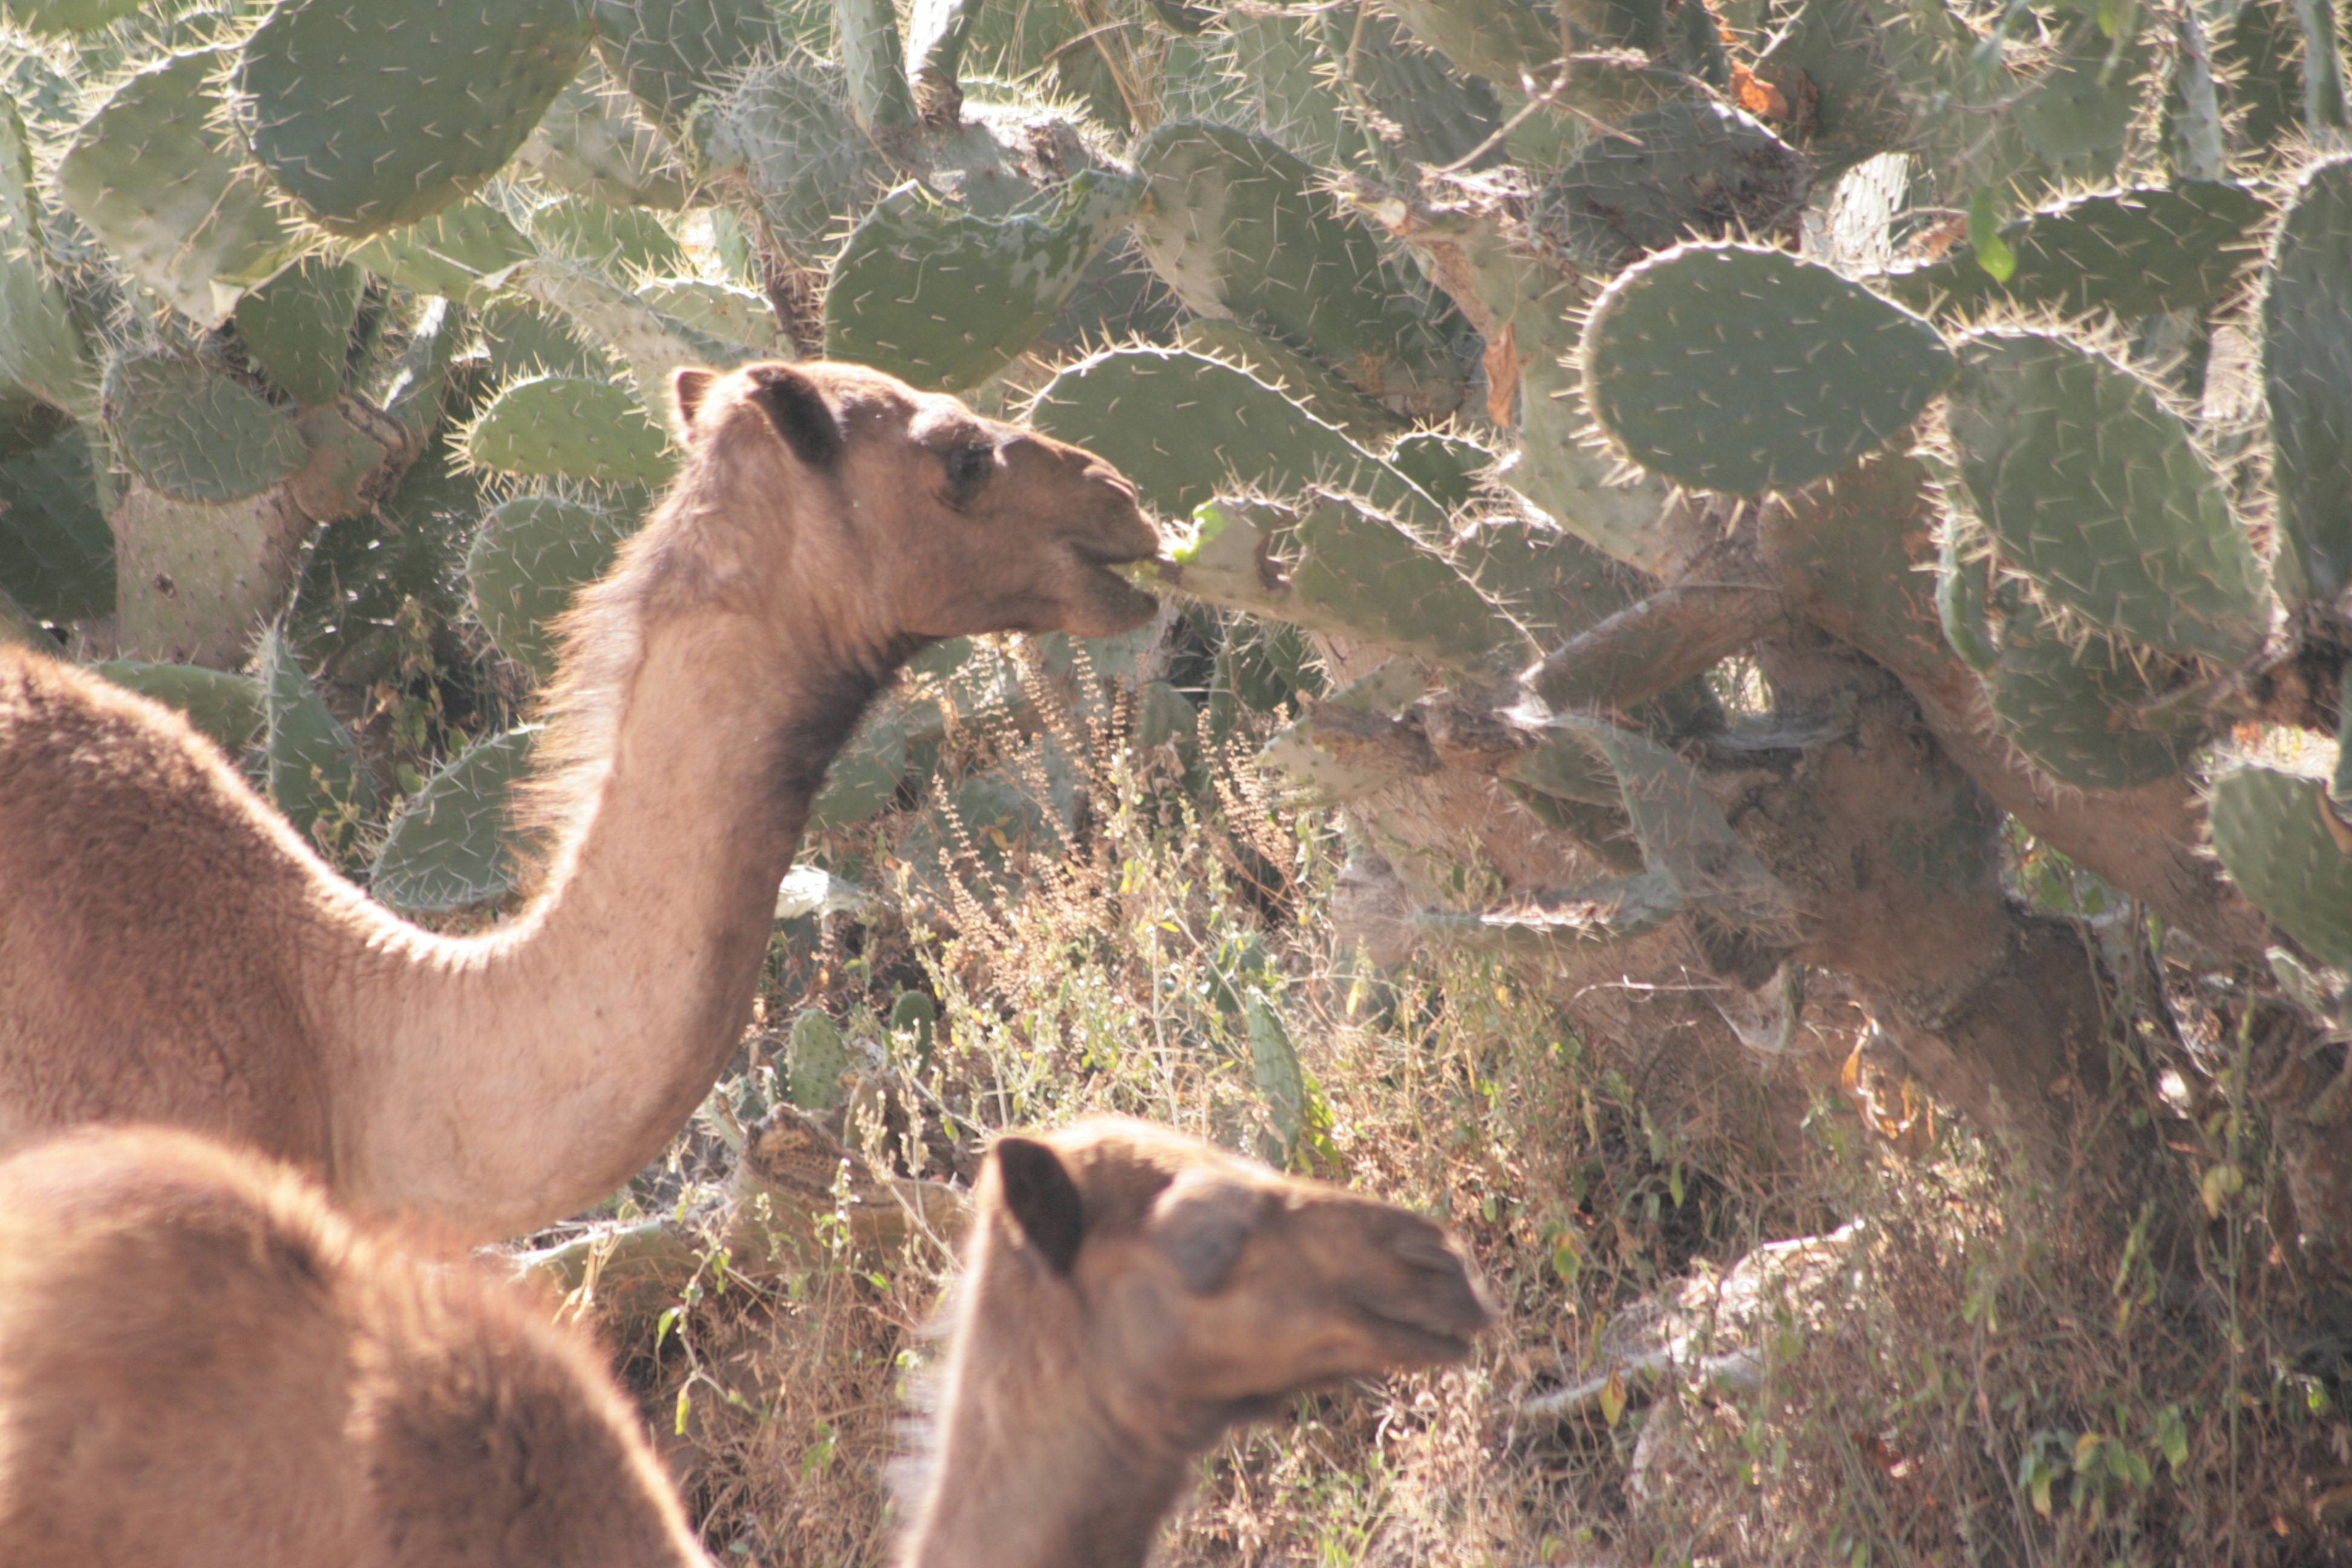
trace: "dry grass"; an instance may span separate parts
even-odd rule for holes
[[[889,1041],[888,1123],[866,1126],[871,1150],[909,1173],[966,1175],[989,1130],[1112,1109],[1158,1119],[1239,1148],[1278,1148],[1234,1005],[1253,982],[1276,999],[1321,1113],[1296,1163],[1449,1219],[1476,1251],[1507,1312],[1475,1366],[1301,1398],[1292,1418],[1235,1436],[1202,1460],[1195,1498],[1165,1535],[1162,1563],[1426,1565],[2352,1563],[2352,1443],[2341,1341],[2316,1340],[2275,1317],[2287,1284],[2263,1224],[2260,1122],[2229,1105],[2172,1134],[2194,1170],[2229,1160],[2250,1178],[2175,1268],[2078,1219],[2063,1196],[2032,1192],[1948,1127],[1922,1160],[1897,1158],[1838,1106],[1818,1112],[1818,1163],[1804,1191],[1759,1191],[1736,1149],[1675,1147],[1651,1126],[1631,1088],[1514,975],[1486,963],[1433,961],[1381,976],[1336,951],[1316,914],[1339,851],[1334,819],[1272,799],[1245,762],[1252,736],[1204,747],[1213,781],[1178,784],[1175,748],[1144,758],[1062,711],[1065,753],[1107,759],[1087,780],[1091,821],[1018,870],[1017,898],[970,868],[921,921],[835,931],[774,964],[762,1013],[779,1023],[813,998],[873,1039],[901,988],[922,988],[940,1005],[940,1047],[919,1071],[905,1037]],[[836,1258],[781,1284],[753,1288],[713,1259],[657,1330],[620,1352],[721,1561],[828,1567],[887,1561],[892,1509],[887,1479],[949,1258],[923,1242],[893,1259]],[[1762,1387],[1741,1394],[1669,1385],[1608,1415],[1538,1422],[1519,1412],[1525,1394],[1594,1375],[1675,1299],[1695,1300],[1758,1242],[1829,1229],[1855,1215],[1866,1221],[1843,1262],[1807,1289],[1767,1294],[1745,1338],[1764,1354]],[[639,1200],[667,1205],[717,1174],[724,1152],[698,1132]],[[773,1029],[723,1090],[746,1115],[774,1091]],[[1042,742],[996,735],[981,751],[1016,761]],[[1736,1337],[1702,1322],[1700,1350]],[[887,854],[871,840],[833,853]]]

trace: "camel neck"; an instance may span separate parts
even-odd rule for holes
[[[1080,1363],[1083,1349],[1024,1315],[997,1334],[973,1324],[960,1331],[950,1364],[935,1465],[901,1561],[904,1568],[1139,1568],[1149,1556],[1160,1524],[1184,1489],[1191,1447],[1181,1435],[1141,1433],[1112,1415]]]
[[[338,1192],[367,1206],[434,1212],[483,1239],[520,1234],[598,1202],[658,1153],[709,1091],[741,1036],[773,922],[773,900],[828,766],[893,667],[893,659],[845,657],[819,636],[783,637],[772,617],[683,614],[601,635],[630,638],[635,658],[615,670],[593,733],[584,733],[576,797],[557,832],[541,890],[517,920],[482,937],[452,941],[397,926],[355,968],[343,1021],[366,1092],[338,1107],[333,1157]]]

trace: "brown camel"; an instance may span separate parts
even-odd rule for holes
[[[16,1568],[301,1568],[331,1562],[363,1568],[708,1568],[636,1423],[593,1351],[469,1264],[424,1268],[383,1236],[347,1223],[293,1170],[172,1128],[84,1128],[0,1161],[0,1561]],[[1335,1379],[1460,1359],[1491,1316],[1473,1270],[1442,1229],[1403,1209],[1273,1172],[1186,1137],[1126,1120],[1104,1120],[1045,1137],[1000,1139],[982,1177],[929,1479],[905,1559],[910,1568],[1120,1568],[1140,1563],[1195,1455],[1230,1424],[1270,1413],[1288,1393]]]
[[[0,1161],[0,1560],[13,1568],[709,1568],[668,1480],[595,1350],[551,1323],[544,1308],[467,1265],[423,1268],[396,1244],[345,1222],[293,1170],[175,1129],[87,1127]]]
[[[37,655],[0,651],[0,1151],[43,1131],[89,1120],[168,1121],[250,1144],[321,1173],[337,1199],[368,1210],[413,1210],[478,1239],[519,1234],[598,1201],[658,1152],[709,1089],[746,1024],[781,879],[830,761],[898,664],[932,639],[1000,629],[1106,635],[1139,623],[1154,605],[1109,569],[1157,549],[1128,481],[1087,452],[976,416],[959,402],[854,365],[761,364],[675,375],[676,416],[687,454],[677,481],[604,580],[580,595],[548,699],[532,799],[552,845],[537,894],[512,921],[477,938],[433,935],[393,917],[325,867],[211,745],[163,709]]]
[[[908,1568],[1130,1568],[1144,1562],[1160,1522],[1181,1495],[1192,1458],[1234,1423],[1271,1415],[1290,1394],[1337,1379],[1460,1360],[1492,1316],[1474,1271],[1441,1227],[1408,1211],[1326,1184],[1287,1177],[1188,1137],[1125,1119],[1103,1119],[1045,1136],[1000,1138],[983,1169],[942,1379],[928,1488],[917,1507],[904,1560]]]

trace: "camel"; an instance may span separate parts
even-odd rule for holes
[[[320,1174],[337,1201],[367,1212],[414,1212],[478,1241],[521,1234],[600,1201],[660,1152],[712,1086],[747,1023],[776,893],[828,764],[900,663],[936,638],[1002,630],[1110,635],[1148,618],[1156,603],[1112,569],[1153,555],[1159,542],[1128,480],[1092,455],[852,364],[761,363],[727,373],[679,369],[671,389],[684,458],[673,487],[604,580],[583,592],[567,621],[525,811],[551,843],[531,899],[502,927],[465,939],[426,932],[392,915],[330,869],[215,749],[170,711],[35,653],[0,651],[0,1152],[46,1131],[91,1120],[177,1124],[257,1147]]]
[[[914,1509],[903,1568],[1133,1568],[1145,1561],[1160,1521],[1181,1496],[1192,1459],[1233,1424],[1272,1415],[1291,1394],[1342,1378],[1462,1360],[1492,1315],[1476,1274],[1442,1227],[1409,1211],[1318,1182],[1287,1177],[1202,1142],[1142,1122],[1109,1117],[1043,1136],[1001,1136],[982,1170],[940,1383],[928,1483]]]
[[[0,1559],[15,1568],[284,1568],[347,1562],[362,1568],[708,1567],[629,1408],[591,1348],[477,1266],[424,1267],[382,1232],[348,1223],[293,1169],[176,1129],[83,1127],[0,1162]],[[945,1367],[936,1449],[902,1560],[907,1568],[1123,1568],[1141,1563],[1194,1456],[1232,1423],[1269,1414],[1287,1394],[1339,1378],[1459,1360],[1491,1316],[1475,1271],[1442,1228],[1402,1208],[1271,1171],[1179,1133],[1111,1118],[1041,1137],[1001,1137],[983,1167]]]
[[[332,1563],[362,1568],[710,1568],[632,1409],[593,1348],[523,1295],[472,1266],[425,1267],[390,1237],[348,1224],[293,1169],[177,1129],[86,1126],[0,1161],[0,1560],[16,1568],[303,1568]]]

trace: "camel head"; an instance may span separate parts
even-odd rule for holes
[[[1130,1432],[1160,1431],[1186,1447],[1202,1446],[1227,1425],[1266,1413],[1291,1393],[1341,1378],[1459,1361],[1493,1316],[1480,1279],[1458,1246],[1437,1224],[1406,1210],[1319,1182],[1286,1177],[1254,1162],[1146,1123],[1109,1118],[1040,1137],[1004,1136],[991,1150],[978,1197],[992,1262],[1037,1298],[1032,1321],[1067,1325],[1068,1352],[1104,1408]]]
[[[885,646],[995,631],[1057,631],[1097,637],[1128,629],[1152,615],[1157,602],[1111,569],[1157,553],[1158,537],[1139,509],[1134,487],[1109,464],[1082,449],[976,414],[952,395],[921,392],[887,374],[856,364],[758,363],[723,374],[692,367],[673,373],[676,423],[689,452],[686,482],[711,484],[718,512],[741,528],[734,547],[756,580],[772,571],[825,586],[828,620]]]

